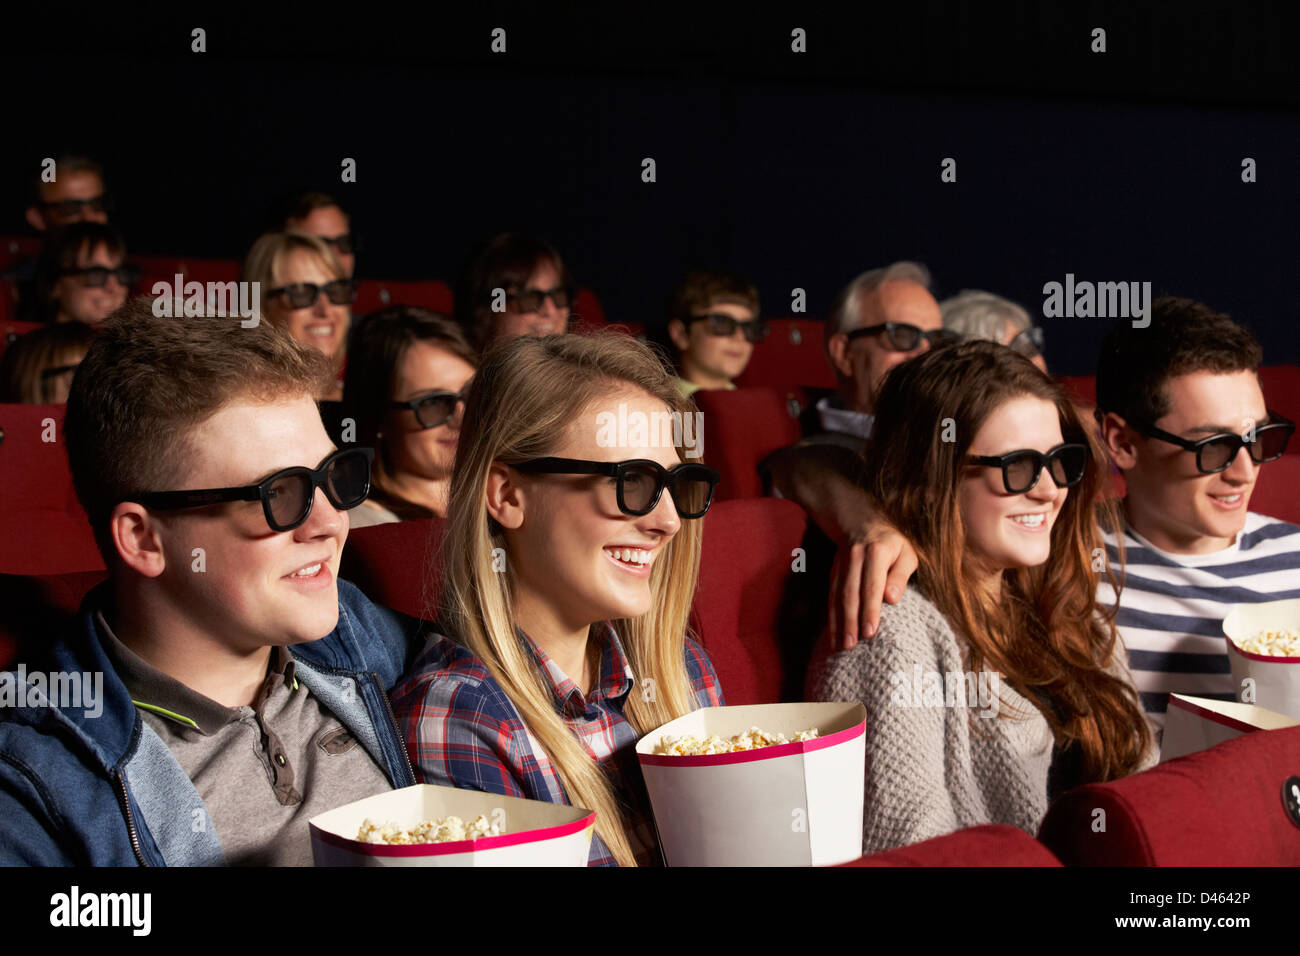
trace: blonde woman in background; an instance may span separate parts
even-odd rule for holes
[[[345,345],[351,322],[351,309],[355,288],[330,246],[314,236],[296,233],[269,233],[260,237],[251,248],[244,262],[242,281],[259,283],[263,316],[300,343],[315,348],[334,361],[335,385],[328,393],[317,396],[318,400],[341,400]]]
[[[699,463],[683,463],[671,441],[621,448],[601,431],[601,414],[625,405],[627,415],[694,411],[650,348],[623,334],[610,334],[521,337],[489,351],[468,392],[451,491],[444,547],[441,621],[448,637],[434,637],[392,698],[420,778],[427,782],[585,807],[598,813],[589,862],[593,865],[636,865],[658,860],[654,828],[633,747],[640,735],[699,707],[724,703],[708,656],[686,633],[698,572],[702,517],[711,501],[719,473]]]

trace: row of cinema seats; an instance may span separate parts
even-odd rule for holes
[[[1011,826],[980,826],[858,860],[854,865],[1163,866],[1300,865],[1300,821],[1293,822],[1286,808],[1286,788],[1300,786],[1300,728],[1253,733],[1123,780],[1075,789],[1054,803],[1036,838]],[[761,499],[719,503],[705,518],[700,580],[691,625],[715,664],[730,705],[800,699],[803,668],[821,627],[815,612],[818,586],[823,607],[825,579],[789,560],[805,542],[806,517],[790,502]],[[429,616],[436,603],[439,520],[423,520],[358,529],[349,538],[341,573],[377,601],[415,615]],[[105,576],[103,570],[54,575],[0,575],[0,601],[6,609],[0,640],[0,661],[11,660],[15,642],[27,643],[68,624],[83,595]]]

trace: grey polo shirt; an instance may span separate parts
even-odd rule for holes
[[[214,826],[229,865],[312,865],[308,819],[341,805],[391,789],[387,775],[329,709],[294,678],[294,658],[286,647],[273,647],[267,674],[251,706],[225,707],[153,667],[124,645],[113,633],[101,611],[96,614],[106,651],[141,715],[167,745],[198,791],[204,807],[176,807],[195,830]]]

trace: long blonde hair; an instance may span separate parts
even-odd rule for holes
[[[494,462],[509,464],[552,454],[566,429],[590,404],[629,385],[652,395],[673,412],[692,413],[695,405],[680,396],[660,359],[649,347],[624,334],[612,332],[586,336],[519,337],[490,350],[469,390],[452,481],[443,550],[442,625],[484,663],[517,708],[527,726],[556,767],[570,804],[597,811],[596,831],[620,865],[635,865],[619,802],[607,778],[556,710],[553,692],[515,631],[512,570],[494,571],[494,548],[506,548],[506,536],[486,510],[486,484]],[[624,716],[640,735],[696,708],[684,661],[684,641],[698,573],[701,536],[700,521],[684,520],[650,571],[651,609],[644,616],[612,622],[636,677],[636,685],[626,699]]]

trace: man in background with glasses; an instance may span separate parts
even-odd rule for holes
[[[1097,374],[1097,414],[1104,442],[1125,479],[1124,532],[1126,576],[1116,623],[1129,650],[1132,673],[1149,717],[1162,727],[1170,692],[1232,701],[1240,689],[1233,686],[1222,623],[1233,604],[1300,598],[1300,527],[1247,511],[1259,473],[1287,450],[1295,425],[1268,408],[1257,375],[1263,352],[1252,334],[1224,315],[1190,299],[1162,298],[1153,303],[1151,327],[1136,330],[1126,321],[1112,329],[1103,343]],[[1118,561],[1116,535],[1107,534],[1108,561]],[[1114,603],[1108,586],[1102,586],[1099,601]]]
[[[40,233],[77,222],[95,222],[103,224],[108,222],[109,201],[106,191],[102,168],[98,163],[84,156],[64,155],[55,158],[54,181],[46,182],[43,175],[34,176],[32,200],[26,211],[26,221],[36,232]]]
[[[331,247],[344,270],[345,278],[352,279],[355,273],[355,239],[350,226],[350,218],[335,198],[325,193],[312,191],[301,194],[290,205],[282,226],[284,232],[296,232],[315,236]]]
[[[921,263],[902,261],[860,274],[839,293],[826,320],[824,349],[837,378],[837,392],[815,403],[820,430],[794,446],[774,453],[762,464],[775,494],[795,501],[805,508],[827,534],[839,541],[838,522],[832,517],[849,506],[857,495],[856,480],[866,463],[861,458],[871,431],[874,398],[886,374],[897,365],[934,347],[956,339],[944,330],[940,307],[929,290],[932,277]]]
[[[68,400],[66,441],[74,484],[109,570],[109,579],[86,595],[72,633],[55,638],[27,671],[102,676],[102,695],[92,710],[70,700],[45,700],[24,683],[23,702],[0,707],[0,865],[311,865],[309,817],[357,799],[416,782],[386,696],[419,644],[419,622],[376,606],[337,574],[349,527],[347,514],[369,491],[370,448],[333,447],[312,397],[330,372],[328,360],[265,324],[245,329],[236,319],[155,317],[148,299],[136,299],[107,321],[84,360]]]
[[[743,372],[753,354],[753,348],[767,337],[767,324],[759,318],[759,298],[755,284],[735,274],[695,270],[675,290],[667,333],[678,354],[678,388],[687,398],[699,389],[736,389],[733,380]]]

